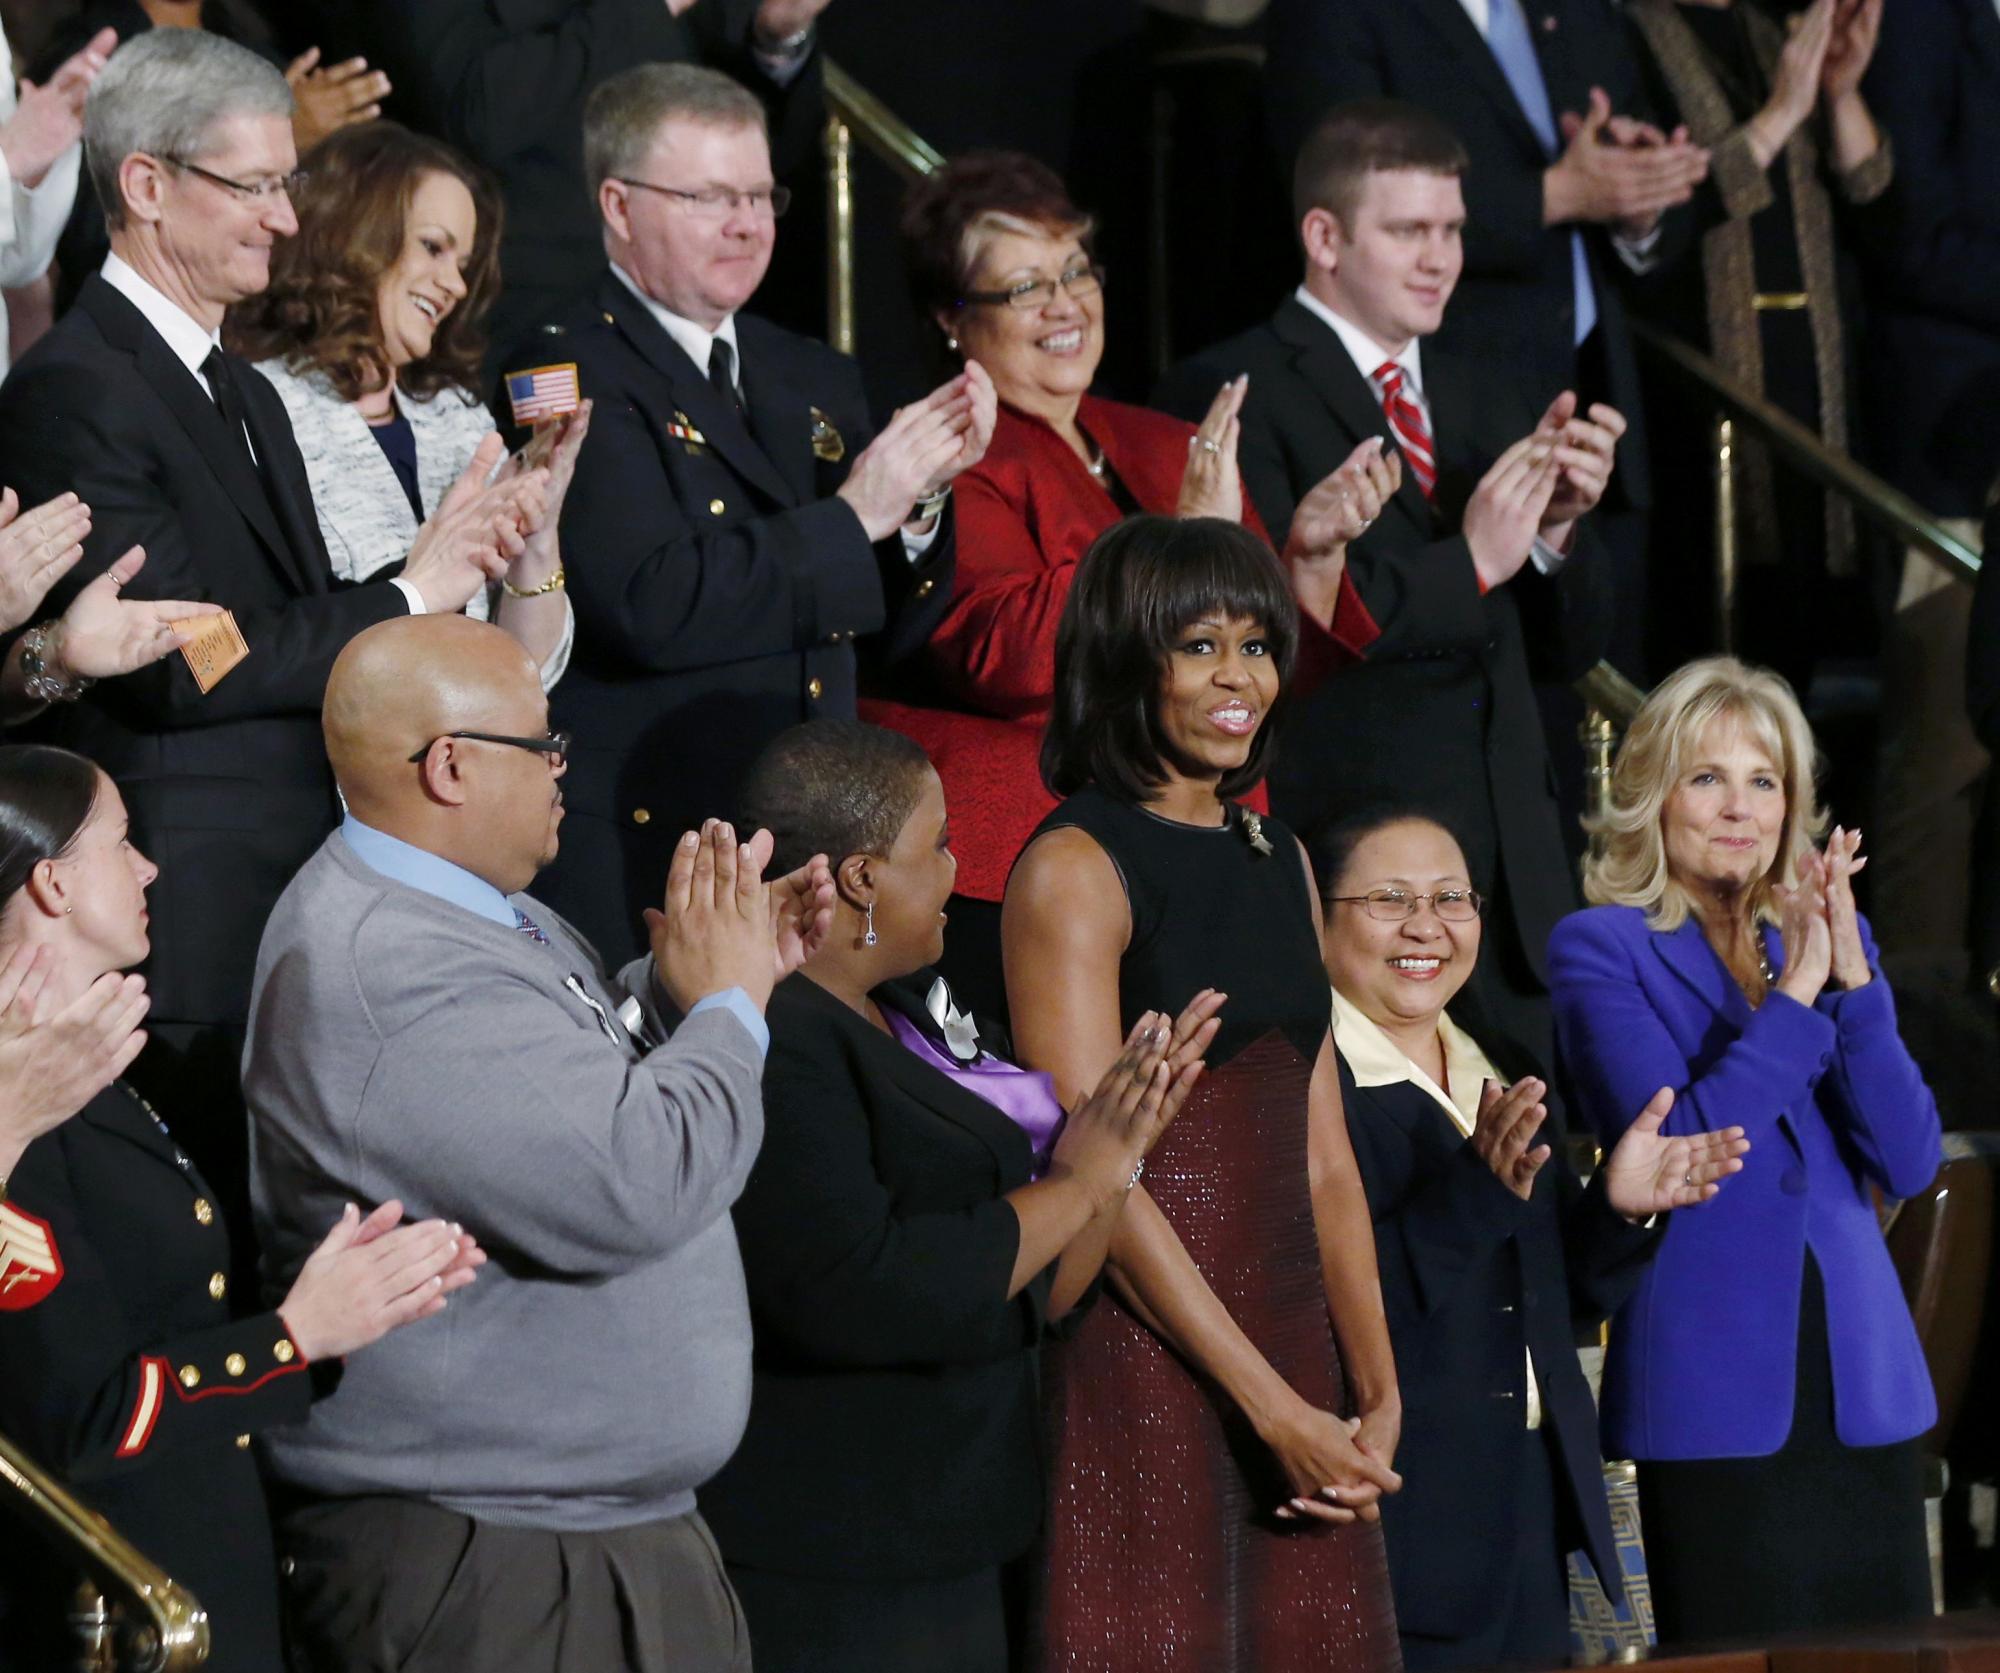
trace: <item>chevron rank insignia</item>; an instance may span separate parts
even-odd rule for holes
[[[839,431],[827,414],[813,406],[810,410],[812,419],[811,444],[815,458],[828,462],[837,462],[844,458],[845,450],[844,441]]]
[[[0,1310],[19,1311],[29,1308],[54,1291],[65,1272],[48,1223],[10,1203],[0,1202]]]

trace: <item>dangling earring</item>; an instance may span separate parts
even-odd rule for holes
[[[947,333],[947,342],[948,350],[955,354],[959,352],[960,347],[958,339],[955,336]]]
[[[866,922],[863,945],[869,947],[878,945],[879,938],[873,924],[873,904],[871,900],[865,908],[866,914]]]

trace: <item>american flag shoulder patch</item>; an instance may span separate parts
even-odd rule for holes
[[[581,400],[578,364],[571,362],[505,373],[504,381],[516,426],[527,426],[563,416],[576,410]]]
[[[0,1310],[22,1311],[45,1299],[60,1283],[65,1269],[49,1224],[13,1203],[0,1202]]]

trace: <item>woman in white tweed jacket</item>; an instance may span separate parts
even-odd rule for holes
[[[254,361],[285,404],[310,479],[317,518],[337,577],[363,581],[401,562],[418,530],[496,427],[474,392],[484,347],[482,323],[497,292],[500,203],[489,182],[447,146],[388,122],[341,130],[314,148],[294,200],[300,231],[274,249],[270,287],[232,312],[226,330],[231,348]],[[502,581],[472,598],[466,613],[498,622],[536,657],[547,690],[566,669],[575,632],[558,548],[560,501],[588,420],[581,414],[566,426],[551,460],[550,512]]]

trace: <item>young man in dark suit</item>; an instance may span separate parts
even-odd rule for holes
[[[600,86],[586,112],[586,154],[610,264],[594,290],[526,344],[509,366],[575,361],[594,416],[560,529],[567,549],[580,555],[567,581],[578,624],[573,662],[553,696],[555,724],[576,733],[565,790],[571,826],[547,885],[549,899],[602,949],[629,950],[679,831],[731,811],[738,780],[767,741],[805,718],[854,715],[858,637],[886,661],[922,646],[949,600],[953,546],[948,484],[983,454],[997,412],[991,382],[977,365],[897,416],[875,436],[857,368],[837,352],[742,313],[769,265],[783,190],[774,184],[761,104],[719,72],[686,65],[643,65]]]
[[[1161,404],[1184,413],[1203,407],[1226,377],[1249,373],[1239,450],[1245,486],[1278,543],[1341,486],[1316,487],[1346,461],[1356,511],[1337,610],[1364,659],[1326,679],[1295,705],[1271,784],[1274,807],[1299,829],[1368,801],[1417,799],[1446,811],[1464,834],[1474,875],[1491,880],[1493,937],[1480,978],[1483,998],[1504,1030],[1547,1061],[1551,1045],[1542,948],[1554,921],[1577,904],[1532,682],[1574,679],[1601,656],[1610,629],[1611,595],[1603,558],[1584,519],[1605,492],[1625,423],[1616,409],[1596,404],[1584,416],[1567,390],[1543,411],[1507,363],[1470,365],[1431,348],[1462,269],[1464,148],[1432,115],[1392,101],[1362,101],[1333,111],[1301,150],[1294,186],[1306,279],[1270,322],[1198,356],[1170,375]],[[1307,600],[1306,635],[1333,625]]]
[[[98,79],[85,117],[88,163],[111,230],[112,254],[64,318],[23,357],[0,391],[0,449],[10,484],[29,505],[73,487],[93,514],[83,558],[49,595],[52,614],[135,544],[146,549],[144,566],[124,589],[135,598],[205,600],[225,607],[244,651],[237,664],[174,655],[55,706],[51,737],[95,760],[121,787],[138,846],[161,859],[165,875],[152,894],[151,1043],[134,1076],[161,1089],[182,1138],[240,1226],[249,1225],[238,1066],[257,940],[281,889],[337,819],[337,804],[317,719],[331,661],[356,632],[393,615],[458,609],[502,565],[500,523],[514,544],[517,496],[541,491],[534,476],[482,491],[486,455],[418,538],[400,578],[352,588],[334,584],[301,460],[282,405],[267,383],[218,344],[224,309],[267,284],[271,245],[297,230],[286,190],[295,167],[290,92],[277,70],[246,50],[196,30],[159,30],[122,46]]]

